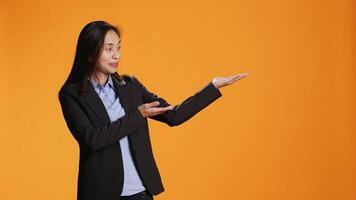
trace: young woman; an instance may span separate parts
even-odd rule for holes
[[[174,106],[169,104],[162,98],[147,90],[135,76],[129,75],[118,75],[117,70],[120,58],[120,31],[115,26],[103,21],[95,21],[86,25],[81,31],[79,36],[73,65],[67,80],[59,91],[59,99],[65,121],[71,133],[79,144],[80,153],[77,196],[77,200],[124,200],[129,199],[152,200],[154,196],[164,191],[159,172],[154,159],[150,139],[147,118],[149,118],[163,122],[172,127],[182,124],[221,96],[219,88],[229,85],[242,78],[248,74],[239,74],[228,77],[216,77],[202,89],[179,104]]]

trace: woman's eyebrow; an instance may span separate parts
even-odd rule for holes
[[[113,43],[103,43],[106,45],[113,45]],[[121,41],[117,42],[117,43],[121,44]]]

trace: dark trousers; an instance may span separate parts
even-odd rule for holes
[[[155,199],[153,198],[153,194],[152,196],[148,191],[144,191],[133,195],[127,196],[121,196],[121,198],[119,199],[124,200],[151,200]]]

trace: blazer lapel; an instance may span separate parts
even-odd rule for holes
[[[110,123],[111,123],[110,117],[107,112],[105,106],[97,93],[91,83],[89,83],[89,87],[87,95],[84,98],[85,101],[98,116],[105,124]],[[113,75],[111,75],[116,92],[120,99],[121,104],[124,109],[125,113],[128,112],[130,99],[130,95],[128,91],[127,93],[127,88],[126,83],[123,79],[119,79]]]
[[[99,96],[96,92],[93,86],[89,82],[89,88],[87,93],[85,97],[84,98],[85,101],[90,107],[94,112],[105,124],[110,123],[110,118],[102,101]]]
[[[131,103],[130,105],[131,99],[130,101],[131,96],[131,92],[129,91],[128,90],[129,87],[128,87],[126,82],[121,78],[123,77],[116,77],[115,75],[111,75],[112,77],[113,83],[116,90],[116,93],[118,96],[121,104],[124,109],[125,113],[129,112],[130,107]]]

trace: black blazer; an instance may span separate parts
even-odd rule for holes
[[[170,105],[164,99],[149,91],[140,83],[136,77],[128,75],[121,76],[116,73],[111,75],[115,87],[121,103],[125,111],[125,115],[112,123],[103,103],[91,84],[88,84],[88,91],[82,94],[79,93],[79,84],[69,84],[61,88],[59,95],[59,99],[62,109],[63,116],[70,131],[78,143],[80,148],[80,155],[77,194],[77,200],[118,200],[122,191],[123,185],[123,167],[120,144],[118,141],[123,137],[128,136],[132,156],[139,175],[145,187],[152,195],[156,195],[164,191],[159,172],[155,162],[152,150],[147,119],[143,117],[137,107],[142,104],[158,100],[160,103],[159,107],[164,107]],[[163,122],[172,127],[181,124],[189,119],[222,95],[219,90],[210,81],[204,88],[174,107],[174,109],[149,118]]]

